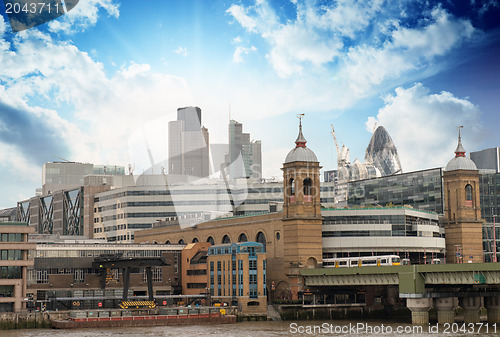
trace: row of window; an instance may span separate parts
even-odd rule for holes
[[[22,267],[18,266],[3,266],[1,267],[0,268],[0,279],[21,279],[22,277]]]
[[[22,250],[0,250],[0,260],[23,260],[23,257]]]
[[[23,242],[23,234],[21,233],[1,233],[0,236],[0,242]]]

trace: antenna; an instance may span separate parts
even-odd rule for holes
[[[66,162],[70,163],[71,161],[68,160],[60,157],[56,155],[54,155],[55,157],[60,159]]]

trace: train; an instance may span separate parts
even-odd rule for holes
[[[323,267],[337,268],[342,267],[352,267],[375,266],[396,266],[401,264],[401,258],[396,255],[383,255],[381,256],[372,256],[358,257],[336,258],[327,258],[323,259]]]
[[[409,259],[402,259],[397,255],[383,255],[381,256],[352,257],[342,258],[327,258],[323,259],[323,267],[331,268],[348,267],[378,266],[388,266],[409,265],[411,264]],[[437,258],[431,259],[431,264],[441,264],[442,260]]]

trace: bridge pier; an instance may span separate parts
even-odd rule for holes
[[[455,319],[455,309],[456,305],[455,303],[456,297],[445,297],[441,298],[435,298],[435,306],[438,310],[437,315],[438,313],[438,323],[441,324],[449,323],[450,324],[454,323]]]
[[[460,298],[460,305],[464,310],[464,323],[480,323],[480,315],[479,310],[481,307],[481,296],[474,296],[472,297],[464,297]]]
[[[487,313],[488,323],[494,324],[495,323],[500,323],[500,296],[492,296],[488,297],[484,297],[484,303],[487,310]]]
[[[432,298],[407,298],[407,308],[411,311],[412,315],[412,324],[417,325],[427,325],[429,322],[429,311],[432,306]]]

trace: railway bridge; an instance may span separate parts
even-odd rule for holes
[[[484,306],[487,310],[488,323],[500,323],[500,263],[468,263],[466,264],[450,264],[395,266],[381,266],[365,267],[304,269],[300,271],[304,279],[305,286],[310,288],[372,286],[396,286],[399,291],[399,298],[406,298],[406,306],[412,311],[412,324],[429,324],[429,310],[435,306],[437,310],[439,323],[453,323],[455,318],[455,308],[459,305],[464,309],[464,323],[479,323],[480,315],[480,308]]]

